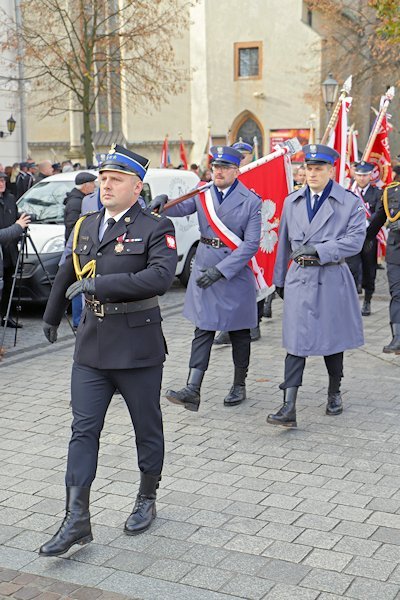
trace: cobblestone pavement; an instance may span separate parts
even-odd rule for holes
[[[232,370],[229,347],[215,348],[204,383],[200,411],[194,414],[162,400],[166,438],[166,462],[157,503],[158,518],[148,532],[134,538],[123,535],[122,528],[136,496],[138,476],[133,435],[127,411],[120,397],[113,398],[103,431],[98,473],[92,489],[91,509],[95,542],[83,547],[76,546],[63,558],[39,558],[36,549],[56,530],[64,512],[64,467],[70,428],[69,387],[73,336],[64,324],[57,345],[51,346],[42,340],[39,311],[20,316],[25,328],[19,332],[16,349],[10,347],[0,367],[1,394],[0,459],[0,598],[55,600],[59,598],[93,599],[182,600],[300,600],[352,598],[363,600],[388,600],[400,598],[400,411],[399,402],[400,356],[384,355],[381,347],[390,340],[385,272],[381,272],[372,316],[365,319],[366,346],[346,354],[343,386],[345,411],[339,418],[324,415],[327,379],[322,357],[309,359],[299,399],[298,430],[288,431],[266,425],[266,414],[280,405],[284,353],[280,345],[281,300],[273,302],[273,319],[262,320],[262,339],[253,344],[247,403],[227,409],[221,403],[231,384]],[[185,384],[193,326],[180,316],[184,289],[177,285],[162,300],[164,307],[164,329],[170,352],[165,368],[164,388]],[[12,332],[7,331],[6,346],[10,345]]]

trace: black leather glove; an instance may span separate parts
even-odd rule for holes
[[[197,285],[202,288],[206,288],[210,286],[217,281],[223,276],[221,272],[215,267],[210,267],[206,269],[199,269],[204,274],[196,280]]]
[[[284,298],[284,287],[275,287],[275,290],[279,297],[283,300]]]
[[[43,331],[46,338],[50,343],[52,343],[56,342],[57,338],[57,336],[58,326],[51,325],[43,321]]]
[[[74,282],[73,284],[69,286],[67,290],[65,295],[67,299],[71,300],[75,297],[82,293],[86,293],[90,295],[95,295],[95,282],[94,278],[86,278],[79,281]]]
[[[150,208],[154,211],[159,213],[160,214],[162,213],[165,205],[168,201],[169,199],[167,195],[165,194],[160,194],[153,199],[150,204]]]
[[[297,249],[293,251],[290,257],[293,260],[301,256],[318,256],[318,253],[315,247],[311,245],[305,244],[307,245],[302,245],[297,248]]]

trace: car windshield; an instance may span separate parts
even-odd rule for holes
[[[18,209],[20,213],[30,213],[33,222],[47,222],[64,223],[64,201],[66,194],[72,190],[75,184],[74,181],[59,181],[42,181],[35,185],[24,194],[18,202]]]

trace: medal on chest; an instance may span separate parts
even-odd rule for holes
[[[124,245],[123,243],[125,236],[125,234],[120,236],[116,239],[116,243],[117,242],[114,248],[115,252],[118,253],[122,253],[124,249]]]

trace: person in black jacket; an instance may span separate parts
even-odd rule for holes
[[[18,255],[17,240],[12,238],[8,243],[4,243],[2,249],[3,258],[2,262],[3,266],[3,277],[4,283],[3,292],[0,304],[0,314],[2,319],[0,324],[5,325],[4,318],[6,314],[9,302],[13,279],[13,276]],[[18,218],[18,212],[15,198],[6,188],[6,184],[7,176],[5,172],[0,172],[0,230],[7,228],[14,225]],[[6,326],[13,328],[17,327],[16,321],[9,316]],[[23,327],[19,323],[18,328]]]
[[[162,372],[166,348],[161,326],[161,315],[157,297],[167,291],[174,279],[177,260],[174,226],[170,220],[141,207],[138,201],[149,160],[119,145],[114,145],[100,168],[100,190],[103,210],[86,215],[75,227],[76,241],[72,256],[68,256],[56,276],[45,311],[43,329],[48,341],[56,342],[57,330],[65,309],[66,301],[83,292],[85,296],[85,309],[77,332],[71,386],[71,400],[73,419],[66,474],[66,516],[61,526],[52,539],[39,549],[42,556],[59,556],[75,544],[85,544],[92,540],[89,509],[90,488],[96,474],[100,436],[109,404],[116,389],[121,393],[127,405],[135,431],[140,479],[139,493],[131,514],[126,521],[124,530],[127,535],[139,534],[149,528],[156,514],[155,501],[164,459],[164,444],[160,396]]]
[[[362,287],[365,291],[362,313],[363,316],[370,316],[371,312],[371,302],[373,294],[375,290],[375,284],[377,268],[377,254],[378,244],[376,239],[365,243],[360,253],[352,257],[346,259],[355,281],[357,288],[359,285],[359,278],[361,274]],[[382,191],[371,184],[371,178],[374,164],[362,161],[355,165],[354,172],[354,183],[351,190],[362,199],[366,215],[366,225],[368,225],[375,212],[381,198]]]
[[[95,182],[97,178],[94,174],[87,172],[79,172],[75,178],[75,187],[66,196],[64,200],[65,209],[64,213],[65,235],[65,241],[67,241],[81,213],[82,200],[85,196],[95,191]]]
[[[374,244],[375,238],[380,228],[388,221],[387,227],[388,233],[386,252],[386,256],[387,274],[391,298],[389,310],[392,335],[392,341],[382,349],[384,353],[391,353],[400,354],[400,182],[395,182],[387,186],[377,207],[374,215],[367,230],[367,236],[366,243]]]

